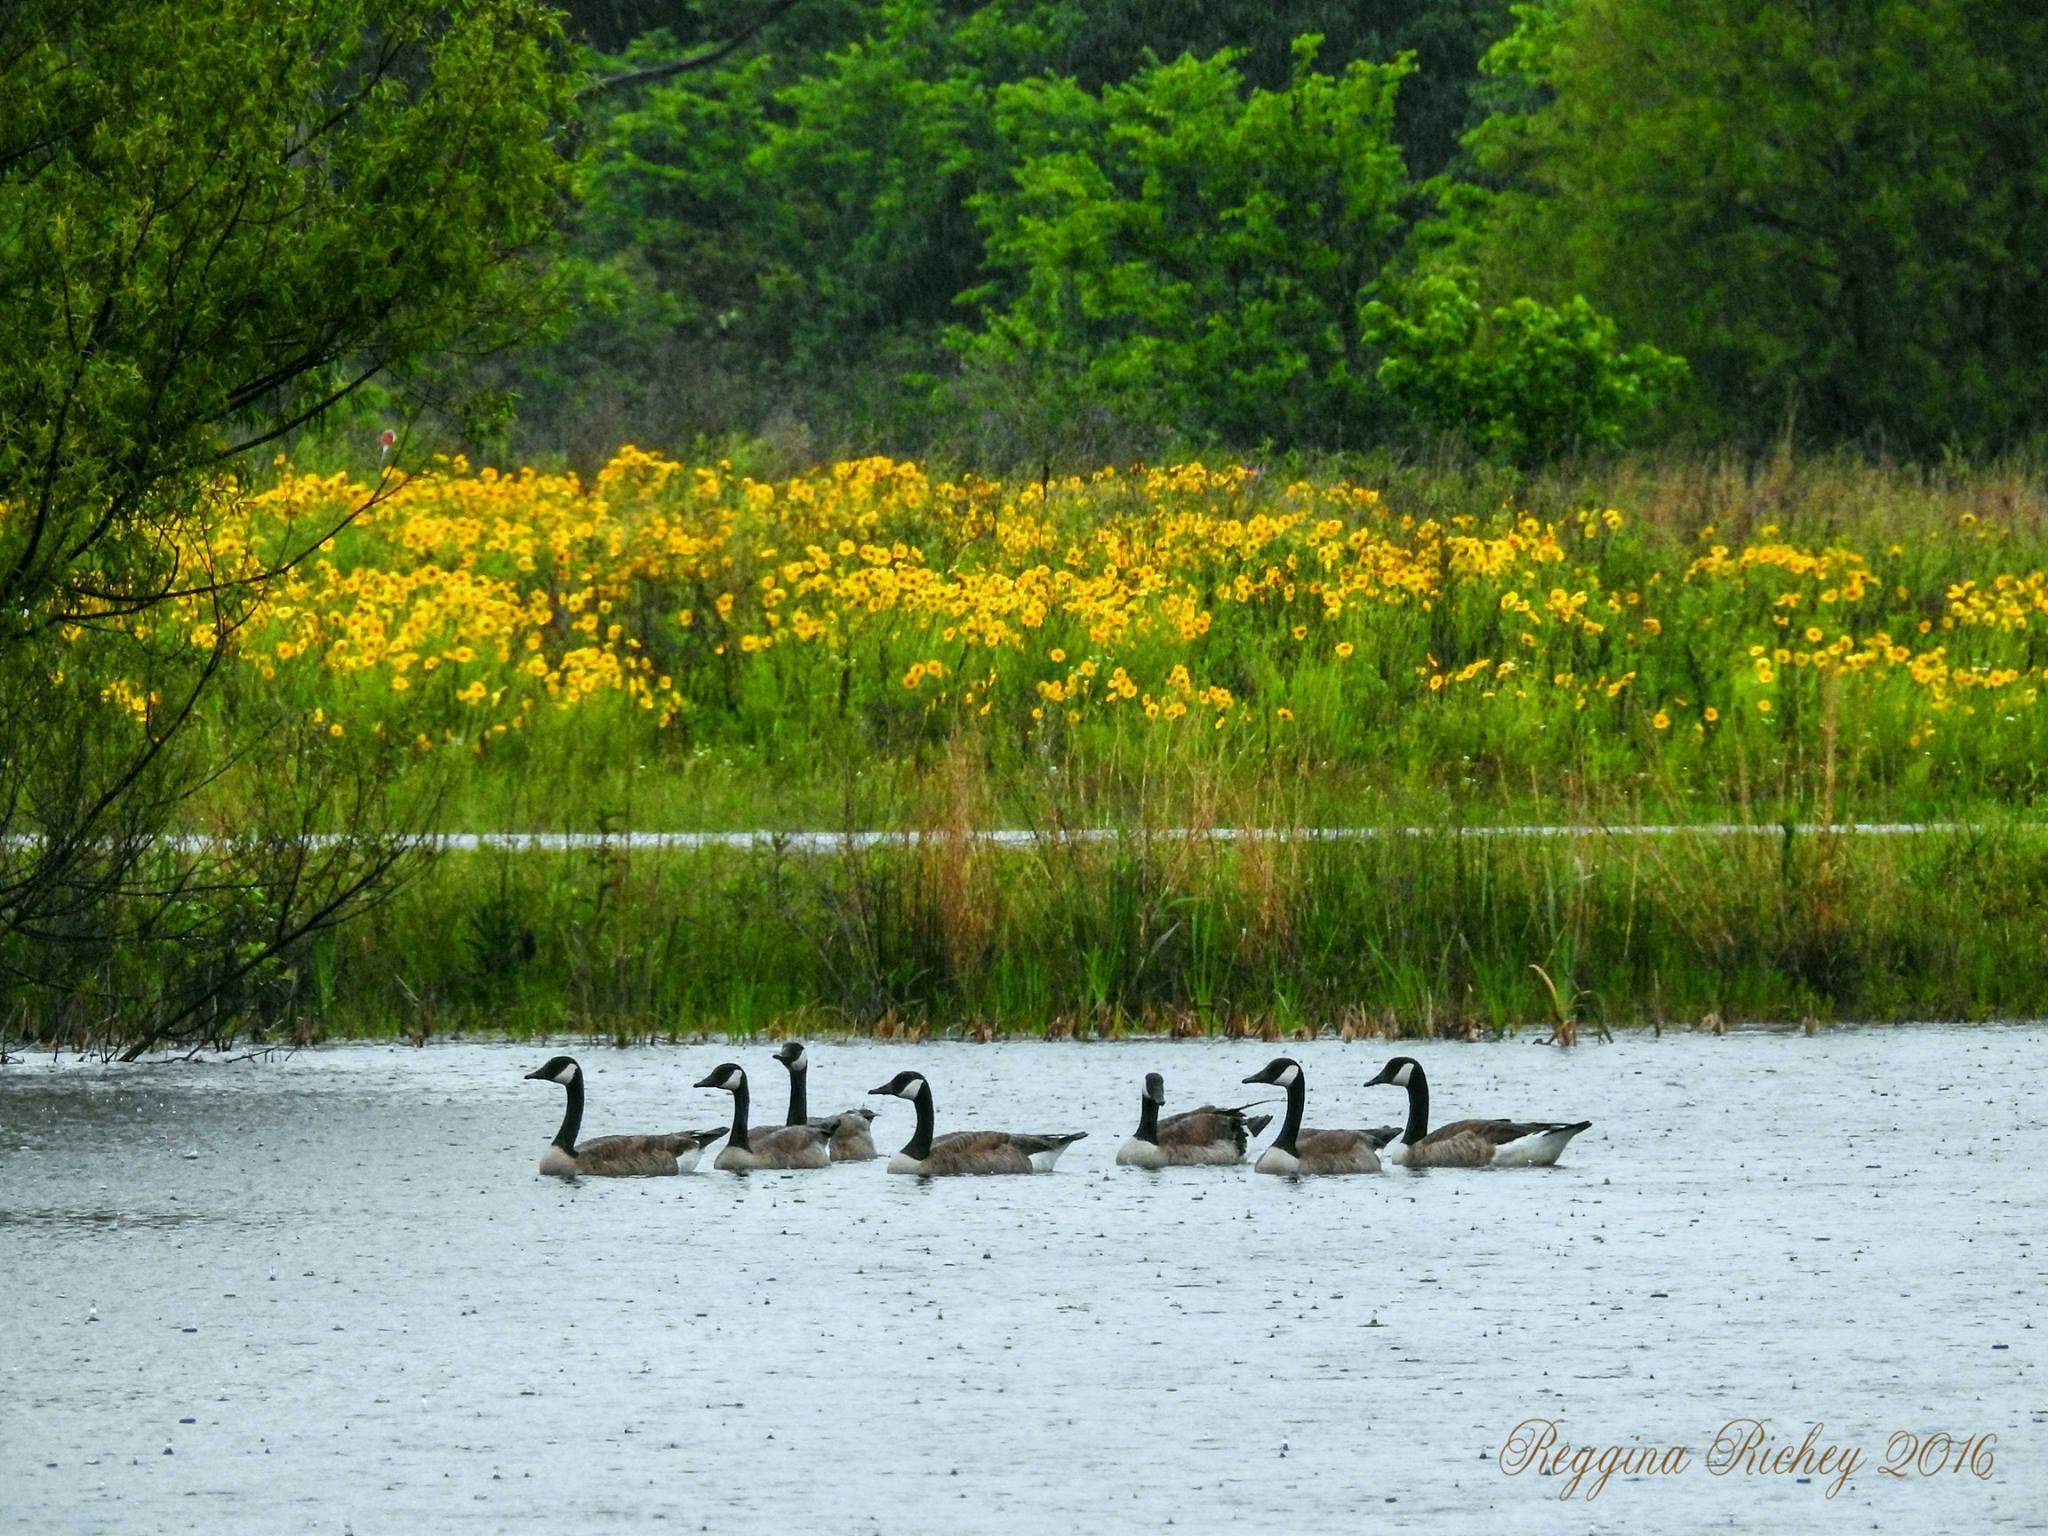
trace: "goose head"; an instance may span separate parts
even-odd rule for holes
[[[1302,1079],[1302,1070],[1295,1060],[1285,1057],[1276,1057],[1257,1072],[1241,1080],[1246,1083],[1270,1084],[1290,1088]]]
[[[1165,1094],[1163,1076],[1156,1072],[1147,1074],[1144,1083],[1143,1100],[1162,1107],[1165,1102]]]
[[[775,1053],[775,1059],[792,1072],[807,1068],[806,1048],[801,1041],[785,1041]]]
[[[906,1070],[899,1073],[887,1083],[869,1091],[871,1095],[882,1095],[893,1096],[912,1101],[928,1089],[922,1074]]]
[[[525,1075],[525,1080],[537,1080],[554,1082],[567,1086],[580,1077],[580,1067],[574,1059],[565,1055],[559,1055],[552,1058],[538,1069]]]
[[[743,1069],[735,1063],[728,1062],[720,1065],[693,1086],[700,1088],[708,1088],[731,1092],[737,1092],[745,1087],[746,1075]]]
[[[1420,1065],[1413,1057],[1398,1056],[1391,1059],[1373,1079],[1368,1080],[1366,1086],[1387,1085],[1406,1087],[1421,1071]]]

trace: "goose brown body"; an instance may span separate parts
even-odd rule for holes
[[[1256,1171],[1301,1176],[1379,1172],[1382,1166],[1373,1132],[1366,1130],[1306,1130],[1299,1132],[1292,1153],[1277,1147],[1270,1148],[1259,1160]]]
[[[806,1125],[781,1127],[749,1133],[747,1147],[736,1146],[730,1140],[714,1161],[713,1167],[726,1171],[786,1169],[805,1170],[827,1167],[831,1161],[829,1133],[815,1127]]]
[[[1251,1138],[1259,1134],[1272,1120],[1268,1115],[1248,1116],[1243,1108],[1226,1108],[1205,1104],[1194,1109],[1163,1118],[1159,1123],[1159,1145],[1171,1155],[1190,1154],[1189,1161],[1210,1161],[1203,1154],[1229,1152],[1226,1161],[1237,1161],[1243,1157]]]
[[[1032,1156],[1055,1153],[1079,1136],[1017,1134],[994,1131],[965,1131],[951,1133],[935,1139],[930,1153],[922,1161],[917,1171],[930,1176],[968,1175],[1027,1174],[1039,1171]]]
[[[1412,1144],[1405,1144],[1393,1154],[1394,1160],[1407,1167],[1482,1167],[1500,1162],[1542,1166],[1552,1163],[1571,1137],[1590,1127],[1591,1122],[1520,1122],[1497,1119],[1456,1121],[1441,1127]],[[1528,1156],[1517,1155],[1517,1148],[1527,1148]]]
[[[870,1160],[878,1155],[871,1131],[874,1111],[862,1109],[845,1112],[836,1116],[811,1117],[808,1123],[828,1134],[830,1157],[833,1162]]]
[[[540,1164],[541,1173],[557,1176],[653,1176],[676,1175],[694,1166],[706,1146],[725,1134],[723,1126],[706,1131],[642,1135],[618,1135],[594,1138],[580,1143],[567,1153],[552,1145]]]

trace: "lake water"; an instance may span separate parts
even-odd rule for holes
[[[1243,1043],[813,1045],[812,1108],[881,1104],[878,1145],[907,1138],[910,1106],[861,1094],[903,1065],[928,1072],[945,1127],[1090,1131],[1049,1177],[926,1182],[885,1175],[880,1162],[807,1173],[557,1184],[533,1169],[560,1116],[561,1090],[520,1079],[549,1053],[531,1046],[346,1047],[264,1063],[114,1068],[29,1062],[0,1069],[0,1529],[49,1532],[833,1531],[1284,1530],[1453,1523],[1453,1529],[2040,1530],[2048,1527],[2048,1396],[2042,1318],[2048,1029],[2016,1026],[1624,1039],[1563,1052],[1522,1042],[1424,1046],[1436,1112],[1594,1119],[1555,1170],[1408,1172],[1292,1184],[1235,1168],[1142,1173],[1113,1167],[1147,1069],[1166,1073],[1171,1108],[1235,1095],[1273,1048]],[[1550,1418],[1573,1444],[1707,1448],[1724,1422],[1750,1416],[1796,1446],[1809,1428],[1867,1457],[1829,1502],[1827,1477],[1704,1468],[1613,1480],[1560,1502],[1562,1476],[1503,1472],[1502,1451],[1520,1421]],[[729,1055],[750,1066],[762,1110],[780,1111],[783,1078],[765,1046],[582,1050],[591,1088],[586,1134],[717,1124],[728,1101],[688,1085]],[[1312,1125],[1398,1121],[1399,1091],[1363,1088],[1387,1047],[1303,1044]],[[1879,1471],[1894,1433],[1979,1437],[1980,1468],[1895,1478]]]

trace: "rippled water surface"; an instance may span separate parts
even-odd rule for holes
[[[2048,1529],[2048,1378],[2042,1374],[2047,1029],[1987,1027],[1624,1040],[1563,1053],[1522,1042],[1427,1048],[1436,1112],[1594,1119],[1556,1170],[1406,1174],[1288,1183],[1235,1168],[1146,1174],[1112,1167],[1146,1070],[1163,1070],[1174,1106],[1235,1094],[1269,1047],[1220,1044],[815,1045],[812,1109],[841,1108],[906,1064],[929,1072],[946,1125],[1091,1132],[1048,1177],[919,1182],[857,1164],[811,1173],[556,1184],[533,1172],[560,1112],[560,1090],[520,1079],[548,1053],[525,1045],[330,1049],[281,1062],[116,1068],[31,1062],[0,1069],[0,1528],[45,1532],[811,1531],[1292,1531],[1455,1522],[1454,1529]],[[1518,1421],[1549,1417],[1573,1443],[1695,1446],[1741,1415],[1796,1445],[1812,1422],[1868,1456],[1834,1501],[1789,1473],[1614,1478],[1595,1502],[1559,1502],[1560,1478],[1502,1472],[1501,1451]],[[728,1054],[750,1066],[760,1109],[780,1109],[783,1077],[764,1046],[583,1051],[592,1089],[586,1134],[716,1124],[725,1099],[688,1086]],[[1387,1054],[1381,1045],[1305,1044],[1312,1124],[1397,1121],[1399,1092],[1362,1087]],[[1997,1435],[1990,1472],[1890,1478],[1877,1470],[1895,1431]],[[877,1141],[901,1144],[909,1106],[885,1100]]]

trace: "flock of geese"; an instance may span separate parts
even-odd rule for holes
[[[808,1055],[802,1043],[786,1042],[774,1057],[789,1073],[789,1100],[783,1124],[752,1127],[747,1073],[738,1063],[722,1063],[694,1086],[732,1095],[732,1123],[703,1130],[579,1139],[585,1103],[584,1073],[573,1057],[556,1056],[526,1078],[564,1086],[567,1104],[559,1130],[539,1164],[540,1174],[560,1177],[673,1175],[693,1171],[707,1147],[724,1137],[712,1167],[729,1171],[814,1169],[876,1157],[872,1108],[819,1116],[808,1114]],[[1255,1162],[1257,1172],[1290,1177],[1378,1172],[1386,1164],[1409,1167],[1551,1166],[1572,1138],[1592,1123],[1466,1119],[1429,1130],[1429,1088],[1422,1066],[1412,1057],[1396,1056],[1368,1084],[1405,1088],[1408,1108],[1405,1126],[1370,1129],[1314,1129],[1303,1126],[1307,1079],[1298,1061],[1280,1056],[1242,1081],[1283,1089],[1286,1108],[1279,1133]],[[1088,1133],[937,1132],[932,1089],[923,1074],[906,1069],[869,1094],[907,1099],[915,1111],[915,1132],[888,1164],[889,1172],[921,1176],[1024,1174],[1049,1171],[1066,1148]],[[1117,1163],[1142,1168],[1238,1164],[1273,1117],[1248,1113],[1256,1104],[1227,1108],[1208,1105],[1166,1116],[1164,1079],[1156,1071],[1145,1078],[1137,1130],[1117,1153]]]

